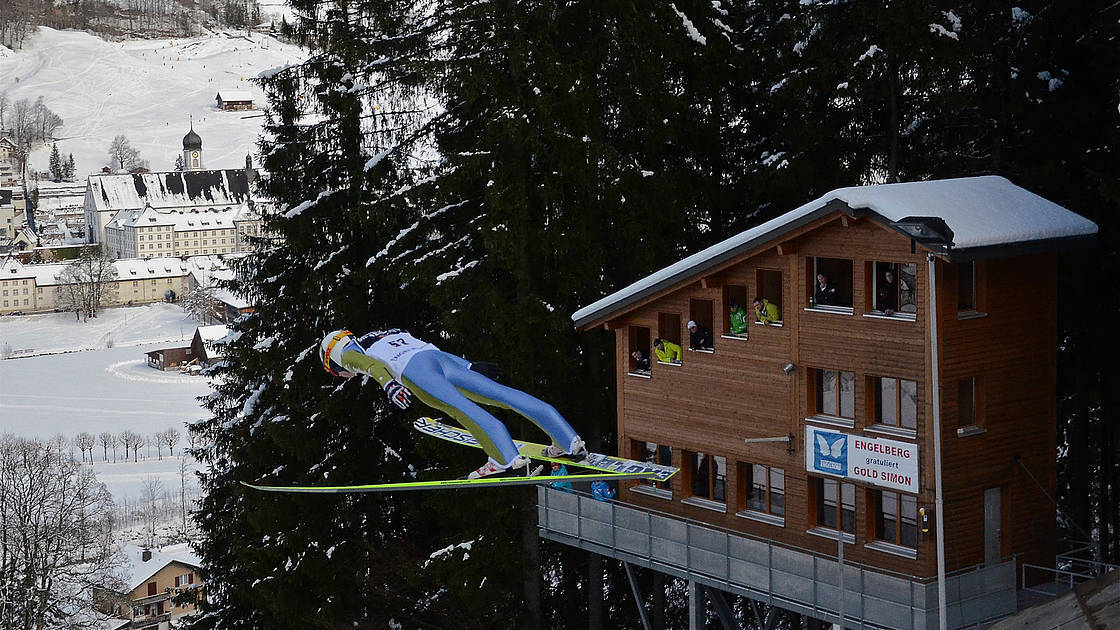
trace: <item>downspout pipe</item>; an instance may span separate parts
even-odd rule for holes
[[[945,545],[944,528],[941,438],[942,440],[938,346],[938,333],[937,320],[938,312],[936,296],[936,256],[932,253],[927,253],[929,285],[929,318],[931,361],[933,441],[935,486],[935,519],[937,566],[938,608],[938,630],[947,630],[947,610],[945,576]]]

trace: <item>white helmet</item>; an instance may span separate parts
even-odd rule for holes
[[[320,344],[319,351],[319,356],[325,370],[336,376],[351,377],[355,375],[344,368],[341,363],[342,353],[349,344],[355,342],[355,338],[350,331],[344,329],[332,331],[325,336]]]

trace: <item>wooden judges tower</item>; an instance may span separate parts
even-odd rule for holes
[[[613,504],[541,487],[538,494],[541,536],[688,580],[697,610],[706,597],[722,615],[724,591],[846,627],[925,628],[970,626],[1015,612],[1020,567],[1026,563],[1053,567],[1055,551],[1055,494],[1057,251],[1086,245],[1098,231],[1095,224],[998,176],[843,188],[680,261],[574,313],[579,329],[603,328],[616,332],[618,452],[678,466],[682,471],[670,484],[634,483],[622,488]],[[688,320],[713,330],[713,348],[686,350],[680,363],[660,363],[650,349],[655,337],[689,346]],[[752,322],[755,297],[777,304],[781,321],[732,330],[731,302],[745,306]],[[653,356],[651,370],[638,370],[633,351]]]

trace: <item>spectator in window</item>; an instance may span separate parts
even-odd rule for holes
[[[551,462],[551,476],[568,476],[569,473],[565,465],[558,462]],[[571,481],[556,481],[550,483],[551,487],[566,492],[572,492],[573,488]]]
[[[607,502],[611,502],[615,496],[616,492],[606,481],[600,480],[591,483],[591,490],[593,498],[596,500]]]
[[[650,361],[648,356],[640,350],[634,350],[631,355],[635,363],[635,371],[644,371],[648,372],[650,369]]]
[[[878,283],[877,290],[877,309],[881,311],[888,316],[892,316],[898,309],[898,285],[893,270],[885,270],[883,279]]]
[[[814,293],[814,303],[817,305],[837,305],[837,292],[835,287],[829,278],[824,273],[818,273],[816,277],[817,281]]]
[[[733,334],[742,334],[746,332],[748,324],[747,321],[747,314],[744,308],[733,300],[729,302],[730,324],[730,332]]]
[[[756,320],[762,323],[767,324],[776,323],[781,321],[780,311],[777,305],[769,302],[767,299],[757,297],[753,300],[753,304]]]
[[[711,330],[698,325],[695,321],[691,320],[687,322],[687,327],[689,331],[690,339],[689,347],[693,350],[709,350],[713,348],[712,335]]]
[[[679,345],[664,339],[658,338],[654,340],[654,351],[659,361],[668,363],[681,364],[682,349]]]

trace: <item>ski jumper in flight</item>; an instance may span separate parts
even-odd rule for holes
[[[480,405],[488,405],[513,410],[534,423],[553,439],[546,455],[553,457],[570,456],[577,460],[587,457],[584,442],[562,416],[550,405],[521,391],[501,384],[492,379],[501,373],[494,364],[476,363],[440,350],[434,345],[415,338],[403,330],[375,331],[357,338],[346,329],[330,333],[321,341],[320,354],[324,368],[333,374],[349,378],[363,373],[377,380],[394,404],[403,409],[408,407],[413,395],[429,406],[443,412],[454,419],[475,437],[488,456],[486,464],[471,473],[469,478],[497,475],[528,467],[529,460],[520,455],[506,426]]]

